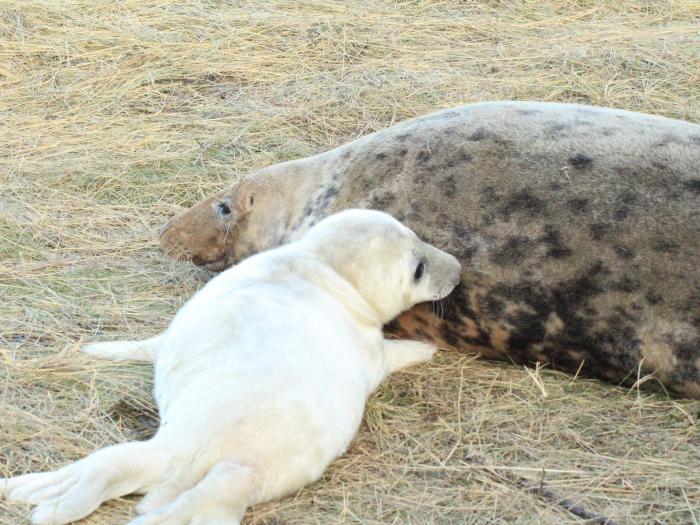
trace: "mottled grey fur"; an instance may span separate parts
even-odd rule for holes
[[[322,154],[268,167],[173,219],[161,236],[166,253],[183,253],[197,263],[222,268],[248,255],[294,239],[323,217],[349,207],[363,207],[386,210],[432,244],[458,257],[463,265],[463,283],[445,305],[441,320],[424,305],[404,315],[387,329],[518,363],[544,362],[555,368],[631,385],[643,376],[677,394],[700,397],[700,126],[681,121],[623,111],[577,105],[522,102],[498,102],[466,105],[407,121]],[[228,203],[231,213],[221,214],[220,203]]]

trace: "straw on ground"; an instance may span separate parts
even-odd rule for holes
[[[155,423],[149,366],[96,362],[75,352],[80,340],[146,337],[162,330],[177,309],[210,275],[164,258],[157,249],[157,230],[170,216],[256,167],[320,152],[403,119],[461,103],[499,99],[532,99],[596,104],[700,121],[700,5],[693,1],[516,1],[512,2],[410,1],[257,1],[159,0],[148,2],[6,0],[0,3],[0,332],[0,476],[57,467],[103,445],[149,436]],[[333,524],[585,523],[556,500],[623,523],[697,523],[700,519],[700,403],[617,388],[540,369],[529,370],[442,351],[433,363],[397,375],[371,399],[361,433],[349,451],[319,482],[292,497],[256,507],[247,516],[248,524]],[[85,522],[95,524],[121,523],[133,515],[134,497],[107,504]],[[30,509],[0,501],[0,525],[24,523]]]

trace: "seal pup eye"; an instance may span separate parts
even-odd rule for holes
[[[425,269],[425,263],[422,261],[420,261],[417,266],[414,273],[414,279],[417,283],[422,277],[424,273]]]
[[[231,209],[230,208],[225,202],[222,202],[218,204],[218,210],[220,214],[225,216],[230,214],[231,213]]]

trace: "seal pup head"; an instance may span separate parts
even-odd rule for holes
[[[386,213],[372,210],[350,209],[330,216],[311,228],[299,242],[352,285],[373,309],[383,324],[417,303],[442,299],[448,295],[461,280],[461,266],[456,258],[419,239],[414,232]]]
[[[255,194],[249,190],[248,185],[243,181],[206,199],[171,219],[160,231],[160,245],[165,254],[176,259],[189,260],[196,265],[201,266],[213,271],[220,271],[234,263],[235,246],[239,232],[247,220],[255,204]]]

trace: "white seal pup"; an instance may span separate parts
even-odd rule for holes
[[[519,102],[496,102],[465,105],[404,122],[316,156],[273,165],[244,177],[240,182],[175,217],[164,230],[160,239],[165,252],[217,270],[251,254],[292,240],[325,216],[346,208],[372,208],[389,212],[428,242],[458,257],[463,267],[462,282],[439,320],[427,307],[416,307],[386,328],[391,333],[476,352],[487,357],[526,364],[545,363],[554,368],[632,385],[639,379],[681,395],[700,398],[700,125],[620,110],[570,104]]]
[[[349,210],[320,221],[301,240],[250,258],[214,278],[182,307],[166,331],[150,340],[89,344],[84,351],[101,357],[155,361],[155,396],[162,420],[153,439],[110,446],[55,472],[31,474],[0,480],[0,493],[9,499],[37,505],[31,522],[56,525],[78,520],[94,511],[104,501],[134,492],[147,493],[137,508],[141,515],[129,525],[238,525],[248,506],[288,494],[319,478],[329,463],[347,449],[361,422],[367,397],[390,372],[431,358],[436,347],[422,342],[384,339],[382,325],[418,302],[441,299],[451,292],[461,277],[457,259],[421,241],[413,232],[385,213],[366,210]]]

